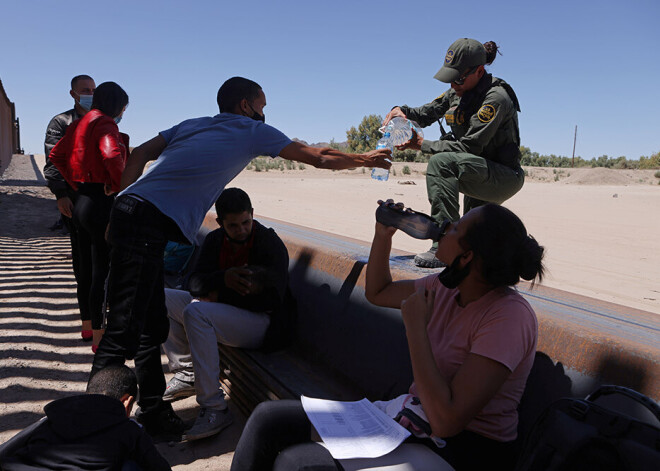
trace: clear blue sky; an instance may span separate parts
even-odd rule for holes
[[[140,0],[94,1],[0,0],[3,38],[0,79],[20,118],[22,146],[28,153],[42,153],[45,127],[52,116],[73,106],[68,94],[70,77],[82,73],[94,76],[97,85],[107,80],[119,83],[129,93],[130,105],[120,126],[135,146],[186,118],[217,114],[216,92],[224,80],[238,74],[261,83],[267,96],[266,120],[289,136],[312,142],[346,139],[345,131],[368,114],[384,114],[397,103],[416,106],[429,102],[444,91],[447,86],[433,79],[450,43],[460,37],[497,41],[502,50],[489,71],[511,83],[519,98],[522,144],[541,154],[572,155],[574,125],[578,125],[577,155],[587,159],[605,154],[635,159],[660,151],[660,127],[657,109],[660,98],[660,4],[657,0],[513,1],[367,1],[353,0],[317,1],[168,1]],[[438,138],[436,126],[426,129],[427,137]]]

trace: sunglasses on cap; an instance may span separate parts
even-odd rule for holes
[[[469,69],[461,76],[453,81],[454,84],[459,85],[463,85],[467,77],[473,73],[477,70],[479,66],[476,66]]]

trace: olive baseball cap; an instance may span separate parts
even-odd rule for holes
[[[486,51],[482,43],[473,39],[462,38],[455,41],[448,49],[442,66],[438,72],[433,77],[441,82],[450,83],[459,78],[462,73],[473,67],[486,64]]]

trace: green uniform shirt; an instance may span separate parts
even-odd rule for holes
[[[465,152],[498,162],[513,168],[519,167],[520,153],[519,149],[520,141],[517,113],[519,109],[518,101],[511,87],[502,80],[485,73],[475,88],[464,94],[462,98],[457,96],[453,89],[448,90],[432,102],[417,108],[412,108],[405,105],[400,107],[406,117],[419,123],[422,127],[426,127],[443,118],[451,128],[455,140],[443,139],[436,141],[424,140],[421,149],[423,153]]]

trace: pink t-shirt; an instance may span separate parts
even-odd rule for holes
[[[467,426],[466,429],[497,441],[510,441],[516,439],[518,419],[517,408],[533,363],[536,349],[538,328],[535,313],[527,301],[515,290],[505,287],[495,289],[465,307],[460,307],[456,300],[458,289],[446,289],[434,274],[416,281],[416,287],[424,286],[427,291],[435,291],[434,310],[427,329],[437,367],[446,380],[451,381],[469,353],[475,353],[494,360],[504,365],[512,372],[496,394]],[[409,393],[417,394],[414,382]]]

